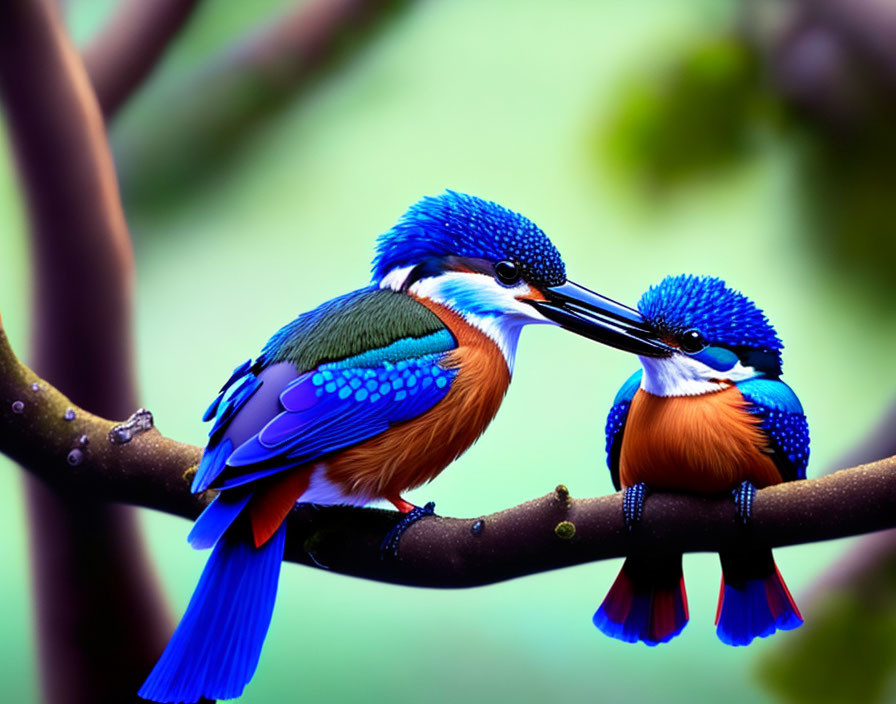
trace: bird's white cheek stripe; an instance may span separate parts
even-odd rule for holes
[[[489,276],[464,272],[447,272],[438,276],[425,278],[414,283],[409,290],[412,294],[446,306],[457,312],[470,324],[478,328],[494,341],[504,356],[511,374],[514,366],[516,349],[521,329],[524,325],[534,323],[550,323],[533,307],[516,297],[531,295],[531,288],[524,282],[514,287],[503,287]]]

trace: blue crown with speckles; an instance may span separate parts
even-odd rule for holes
[[[558,251],[541,229],[528,219],[493,202],[449,190],[437,197],[425,197],[412,206],[392,229],[380,237],[372,269],[374,284],[396,267],[415,265],[432,258],[455,256],[485,259],[492,262],[511,260],[516,262],[527,281],[548,286],[560,285],[566,281],[565,267]]]
[[[708,276],[680,275],[667,277],[644,293],[638,303],[639,312],[656,328],[674,335],[692,329],[698,330],[710,345],[721,345],[731,348],[747,348],[773,353],[780,368],[780,350],[784,346],[764,314],[754,303],[741,293],[728,287],[721,279]]]

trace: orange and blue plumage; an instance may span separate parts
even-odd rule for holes
[[[656,340],[640,314],[567,281],[563,263],[554,245],[531,221],[494,203],[449,191],[413,205],[395,227],[380,238],[371,285],[332,300],[300,316],[274,334],[256,358],[238,367],[204,414],[213,427],[192,484],[193,492],[219,491],[188,534],[192,547],[213,550],[185,613],[164,653],[139,692],[142,698],[163,702],[194,702],[200,698],[229,699],[239,696],[255,671],[272,614],[285,542],[287,514],[297,502],[362,505],[383,498],[413,517],[419,512],[400,495],[429,481],[472,444],[497,412],[511,377],[520,329],[530,323],[558,324],[590,338],[645,355],[661,353],[666,346]]]
[[[739,513],[747,521],[754,488],[805,478],[809,452],[808,428],[799,399],[781,379],[781,342],[760,308],[717,278],[686,275],[669,277],[645,292],[637,307],[671,349],[665,357],[642,358],[643,368],[627,380],[616,396],[606,423],[606,451],[613,482],[617,489],[626,489],[627,518],[636,521],[647,489],[713,493],[735,490]],[[633,555],[626,560],[620,574],[594,618],[595,626],[608,635],[629,642],[641,641],[653,645],[670,640],[687,625],[688,611],[680,555]],[[794,629],[803,622],[767,546],[750,546],[720,554],[723,574],[716,620],[719,639],[731,645],[744,645],[782,629]]]

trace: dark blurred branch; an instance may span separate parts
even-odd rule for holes
[[[135,406],[131,313],[133,258],[101,115],[82,63],[62,27],[56,3],[51,0],[11,0],[0,3],[0,95],[28,213],[33,259],[34,302],[33,351],[35,368],[83,405],[106,415],[122,415]],[[170,624],[131,509],[101,503],[87,490],[34,479],[39,469],[26,479],[41,664],[45,697],[51,702],[119,702],[129,700],[163,646]]]
[[[286,559],[368,579],[409,585],[450,588],[476,586],[567,566],[626,555],[633,550],[718,551],[747,538],[776,547],[836,538],[896,527],[896,456],[864,466],[845,470],[822,478],[780,485],[759,491],[754,506],[754,520],[748,529],[737,523],[731,498],[656,493],[648,499],[641,527],[630,533],[623,525],[620,494],[574,500],[560,486],[555,493],[482,518],[481,530],[472,531],[476,519],[430,518],[415,523],[402,538],[398,559],[380,559],[379,543],[396,521],[396,512],[370,509],[300,505],[290,514]],[[168,439],[154,429],[136,434],[127,444],[109,442],[113,423],[72,406],[66,398],[19,363],[0,329],[0,451],[57,484],[109,501],[126,502],[194,519],[210,497],[189,494],[189,478],[200,456],[200,448]],[[76,463],[68,461],[81,433],[90,440]],[[67,408],[74,410],[74,420],[63,420]]]
[[[361,51],[376,34],[385,20],[410,4],[412,0],[315,0],[297,5],[218,56],[168,96],[158,102],[158,114],[118,140],[116,148],[125,195],[178,197],[205,183],[238,153],[245,141],[257,128],[292,100],[312,81]]]
[[[164,51],[184,26],[198,4],[198,0],[123,0],[111,19],[99,34],[83,51],[83,59],[103,115],[108,122],[137,88],[141,85],[160,59]]]
[[[840,0],[816,0],[809,2],[804,1],[807,7],[808,14],[826,25],[839,31],[849,44],[880,68],[881,74],[887,77],[892,87],[896,90],[896,6],[888,0],[851,0],[847,2]]]
[[[792,0],[778,4],[781,15],[779,21],[771,23],[771,31],[748,32],[766,54],[770,74],[781,94],[830,125],[841,127],[859,124],[879,107],[879,92],[896,93],[896,5],[885,0]],[[745,6],[752,7],[755,3],[744,1]]]

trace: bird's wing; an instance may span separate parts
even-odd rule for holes
[[[365,289],[331,301],[287,325],[270,339],[258,361],[239,366],[206,412],[204,420],[214,420],[206,449],[191,487],[194,492],[215,488],[232,488],[298,465],[308,463],[330,452],[358,443],[428,410],[446,395],[457,371],[443,367],[446,353],[456,347],[456,340],[438,318],[413,298],[387,290]]]
[[[768,379],[752,379],[738,384],[738,388],[750,405],[749,412],[761,418],[761,427],[768,438],[772,453],[772,457],[784,480],[805,479],[809,455],[809,430],[800,402],[794,392],[783,381]]]
[[[282,409],[259,431],[233,450],[212,486],[216,488],[233,488],[287,468],[310,463],[327,454],[361,442],[381,433],[391,426],[411,419],[430,409],[447,394],[457,373],[456,369],[443,367],[447,354],[441,352],[368,367],[349,365],[324,365],[317,370],[301,375],[288,384],[278,396]]]
[[[640,386],[643,370],[638,370],[626,381],[617,393],[607,419],[605,431],[606,439],[606,445],[607,463],[611,473],[613,484],[617,491],[621,489],[619,474],[619,460],[624,430],[631,402]]]

